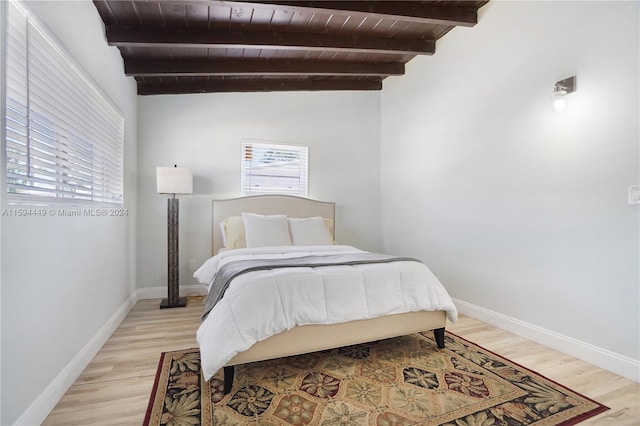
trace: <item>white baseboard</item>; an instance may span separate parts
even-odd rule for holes
[[[454,298],[453,300],[459,312],[520,336],[541,344],[589,363],[640,383],[640,361],[561,334],[475,305]]]
[[[133,293],[124,303],[109,319],[71,361],[52,381],[31,405],[27,408],[16,422],[15,425],[29,425],[42,424],[49,414],[75,381],[84,370],[117,328],[137,301]]]
[[[167,286],[161,287],[148,287],[138,288],[135,293],[137,300],[158,299],[167,298]],[[180,291],[179,293],[180,297],[184,297],[195,294],[200,295],[207,295],[207,288],[202,285],[182,285],[179,287]]]

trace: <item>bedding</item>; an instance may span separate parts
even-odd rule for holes
[[[227,263],[223,266],[219,267],[216,273],[207,297],[205,301],[205,310],[202,318],[205,319],[208,314],[215,305],[222,297],[233,279],[242,274],[257,271],[263,271],[284,268],[298,268],[302,267],[313,268],[332,266],[346,266],[377,263],[383,263],[405,261],[418,261],[411,258],[402,258],[382,254],[368,253],[364,253],[310,256],[282,259],[239,260]]]
[[[414,260],[397,259],[391,262],[377,263],[340,264],[325,266],[283,266],[276,269],[256,270],[237,275],[229,284],[224,294],[212,308],[198,330],[197,340],[201,350],[202,369],[205,379],[209,380],[215,373],[237,354],[246,350],[255,343],[299,325],[314,324],[334,324],[400,313],[420,311],[445,311],[449,320],[454,323],[457,319],[457,311],[447,292],[438,280],[424,264]],[[223,251],[205,262],[193,275],[198,281],[216,291],[211,285],[220,271],[233,262],[275,260],[330,256],[361,256],[369,253],[350,246],[325,245],[321,246],[286,246],[247,248]]]

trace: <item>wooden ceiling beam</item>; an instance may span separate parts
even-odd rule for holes
[[[288,10],[330,14],[335,13],[347,13],[355,17],[364,17],[376,19],[394,19],[405,22],[442,25],[465,26],[471,27],[477,24],[477,11],[475,7],[466,8],[462,6],[454,6],[450,4],[441,5],[412,1],[301,1],[279,0],[257,0],[253,1],[207,1],[213,3],[234,7],[240,7],[255,8],[260,7],[271,8],[280,6]]]
[[[159,76],[192,77],[197,76],[336,76],[356,76],[360,77],[377,76],[404,75],[405,63],[375,63],[302,61],[276,60],[196,60],[181,61],[146,59],[124,59],[125,75],[150,77]]]
[[[182,94],[197,93],[236,92],[261,92],[284,91],[309,91],[350,90],[359,91],[382,90],[382,82],[378,80],[287,80],[276,79],[278,80],[233,80],[186,82],[174,82],[146,83],[138,81],[138,95]]]
[[[284,32],[228,31],[188,28],[150,28],[107,26],[106,31],[107,41],[109,45],[121,47],[138,47],[151,48],[155,47],[224,48],[267,49],[325,51],[332,51],[362,53],[421,54],[430,55],[435,53],[435,41],[431,40],[378,38],[354,36],[339,36],[324,34],[313,34]]]

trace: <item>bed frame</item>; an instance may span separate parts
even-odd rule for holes
[[[376,318],[329,325],[307,325],[295,327],[256,343],[247,350],[238,354],[224,366],[224,394],[229,393],[232,387],[235,365],[301,354],[416,333],[433,330],[438,348],[444,348],[444,334],[447,314],[443,311],[401,313]],[[222,220],[230,216],[238,216],[245,212],[260,214],[285,214],[290,217],[308,217],[319,216],[332,219],[335,224],[335,203],[318,201],[299,197],[279,195],[259,195],[247,197],[213,201],[212,244],[212,251],[214,255],[223,247],[222,236],[219,225]],[[332,225],[332,233],[335,239],[335,227]]]

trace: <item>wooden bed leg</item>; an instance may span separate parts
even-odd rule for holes
[[[233,382],[234,376],[234,366],[224,366],[224,387],[223,391],[225,395],[228,394],[231,390]]]
[[[443,349],[445,346],[445,342],[444,338],[445,332],[445,328],[439,328],[433,330],[437,346],[439,349]]]

